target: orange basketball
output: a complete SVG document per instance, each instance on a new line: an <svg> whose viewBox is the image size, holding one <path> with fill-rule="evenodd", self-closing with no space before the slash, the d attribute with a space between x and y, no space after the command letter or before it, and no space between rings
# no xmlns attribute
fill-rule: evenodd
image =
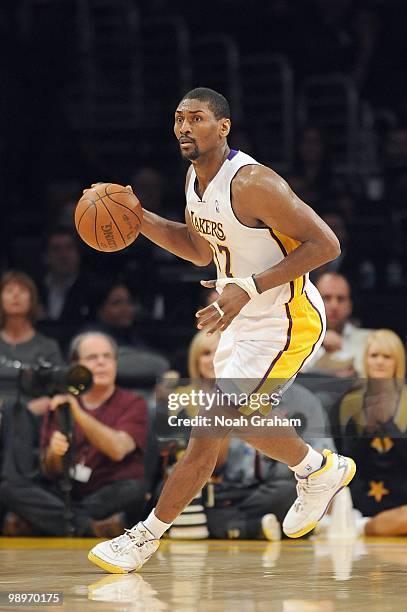
<svg viewBox="0 0 407 612"><path fill-rule="evenodd" d="M80 236L85 243L96 250L106 252L113 252L122 250L134 242L139 233L143 217L141 204L137 197L123 186L111 183L100 183L87 190L78 202L75 211L75 226Z"/></svg>

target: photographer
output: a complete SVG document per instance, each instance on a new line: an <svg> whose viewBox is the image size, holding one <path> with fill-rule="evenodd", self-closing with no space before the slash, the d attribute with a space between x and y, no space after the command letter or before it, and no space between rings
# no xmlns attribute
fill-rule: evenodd
<svg viewBox="0 0 407 612"><path fill-rule="evenodd" d="M110 337L99 333L85 333L74 338L71 345L70 361L84 366L90 370L93 376L93 384L79 399L70 394L60 394L53 397L43 423L41 441L43 474L47 481L38 483L28 481L16 483L3 482L0 492L8 506L19 516L32 525L35 531L50 535L61 535L65 534L64 513L65 506L60 486L63 469L63 457L70 450L72 458L71 469L73 484L71 493L73 502L72 507L75 536L113 537L122 532L127 522L125 511L132 512L128 519L131 524L136 521L144 506L143 463L147 426L147 408L144 400L133 393L116 387L115 382L117 366L117 346ZM73 426L72 435L61 433L62 406L68 404Z"/></svg>

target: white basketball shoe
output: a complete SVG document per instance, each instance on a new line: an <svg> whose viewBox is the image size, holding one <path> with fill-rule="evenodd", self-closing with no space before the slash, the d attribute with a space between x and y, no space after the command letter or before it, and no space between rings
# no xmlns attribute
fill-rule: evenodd
<svg viewBox="0 0 407 612"><path fill-rule="evenodd" d="M339 455L328 450L324 450L325 463L318 470L303 478L295 475L298 482L297 487L297 498L285 517L283 524L283 531L288 537L295 538L301 537L311 531L326 512L333 498L341 489L349 484L356 472L355 462L350 458Z"/></svg>
<svg viewBox="0 0 407 612"><path fill-rule="evenodd" d="M118 574L122 574L139 570L143 566L159 547L160 543L158 539L154 538L153 534L145 528L143 523L139 522L136 526L131 529L126 529L125 533L115 538L98 544L92 548L88 555L89 560L108 572Z"/></svg>

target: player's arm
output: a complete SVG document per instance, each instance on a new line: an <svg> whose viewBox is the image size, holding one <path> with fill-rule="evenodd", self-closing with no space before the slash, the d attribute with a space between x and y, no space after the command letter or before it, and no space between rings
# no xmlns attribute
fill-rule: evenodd
<svg viewBox="0 0 407 612"><path fill-rule="evenodd" d="M284 179L271 170L262 166L248 166L239 173L232 185L232 200L237 210L244 208L245 213L252 218L260 220L264 225L296 240L300 243L298 247L292 251L277 264L270 268L255 275L255 281L260 293L267 290L286 283L336 258L340 253L340 246L337 237L325 222L306 204L296 196Z"/></svg>
<svg viewBox="0 0 407 612"><path fill-rule="evenodd" d="M334 233L316 213L295 195L284 179L266 167L250 165L241 169L232 183L232 202L235 212L240 219L243 215L248 225L271 228L298 241L299 245L277 264L251 277L243 279L227 279L227 283L217 303L223 313L222 317L212 304L197 312L198 328L204 328L210 332L225 330L253 295L289 282L335 258L340 254L340 244ZM215 281L201 281L206 288L215 287Z"/></svg>
<svg viewBox="0 0 407 612"><path fill-rule="evenodd" d="M147 210L143 209L143 220L141 228L141 233L156 244L179 257L190 261L198 266L207 266L212 260L212 252L207 241L202 238L194 229L187 209L185 211L185 224L168 220L161 217Z"/></svg>
<svg viewBox="0 0 407 612"><path fill-rule="evenodd" d="M198 266L207 266L212 260L212 253L208 244L196 231L193 227L187 208L185 210L185 224L168 220L143 208L143 220L141 228L141 233L150 240L161 247L177 256L190 261ZM189 180L192 170L192 165L187 172L185 183L185 191L187 191Z"/></svg>

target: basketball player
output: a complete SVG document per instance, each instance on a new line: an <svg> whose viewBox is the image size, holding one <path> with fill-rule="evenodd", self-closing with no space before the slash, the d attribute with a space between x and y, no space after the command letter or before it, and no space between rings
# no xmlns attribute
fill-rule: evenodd
<svg viewBox="0 0 407 612"><path fill-rule="evenodd" d="M337 257L341 250L336 236L314 211L299 199L280 176L242 152L229 149L227 139L231 126L229 104L221 94L206 88L197 88L186 94L176 109L174 131L183 157L191 162L186 178L186 199L185 224L169 221L145 210L141 233L161 247L199 266L207 266L213 259L217 267L218 280L202 282L208 288L216 287L221 294L216 302L197 312L198 327L212 333L219 329L221 338L214 361L217 383L220 389L225 381L245 379L253 384L251 391L270 390L272 379L292 381L301 368L320 346L325 332L325 315L322 299L307 277L310 271ZM156 507L145 520L115 539L98 544L89 552L89 559L111 573L123 573L139 570L158 548L159 540L175 519L203 487L213 472L222 442L222 436L192 436L186 452L167 481ZM297 477L297 498L284 520L283 529L287 536L295 538L310 532L326 511L334 495L351 481L356 469L353 460L327 451L320 453L303 442L292 429L287 438L287 431L264 437L245 437L257 450L288 465Z"/></svg>

